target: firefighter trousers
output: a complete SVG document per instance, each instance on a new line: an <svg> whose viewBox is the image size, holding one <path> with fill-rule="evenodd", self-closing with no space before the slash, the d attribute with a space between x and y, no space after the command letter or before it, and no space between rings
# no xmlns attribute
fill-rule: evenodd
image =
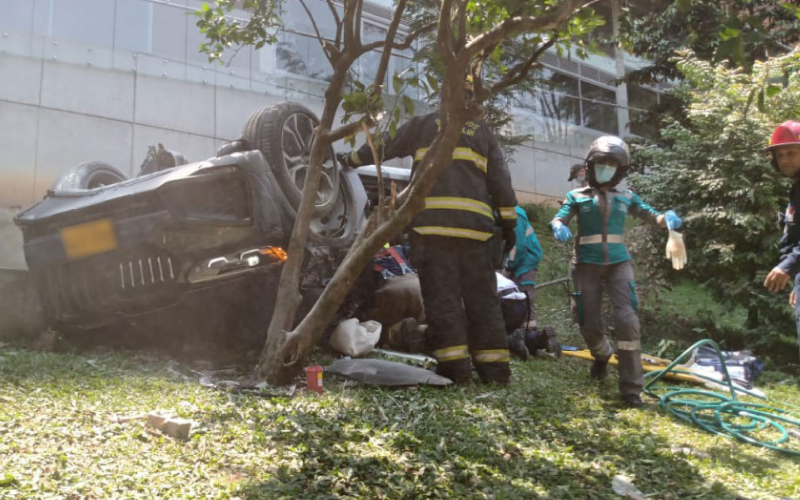
<svg viewBox="0 0 800 500"><path fill-rule="evenodd" d="M471 368L470 357L482 381L506 384L510 376L508 342L499 301L496 292L496 277L492 262L491 246L485 242L453 237L417 235L412 241L411 262L418 271L425 312L428 324L428 346L438 360L437 372L456 382L464 382L470 380Z"/></svg>
<svg viewBox="0 0 800 500"><path fill-rule="evenodd" d="M605 288L613 304L613 319L617 348L620 393L624 396L640 394L643 386L643 373L641 361L641 339L639 318L637 314L638 304L632 266L630 261L609 265L577 264L573 271L574 289L579 292L577 308L578 321L582 336L595 359L607 359L614 353L605 333L602 311L602 296Z"/></svg>

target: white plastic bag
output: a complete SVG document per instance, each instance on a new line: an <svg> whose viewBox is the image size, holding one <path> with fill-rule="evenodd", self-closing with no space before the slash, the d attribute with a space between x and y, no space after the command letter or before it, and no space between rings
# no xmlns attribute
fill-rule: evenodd
<svg viewBox="0 0 800 500"><path fill-rule="evenodd" d="M380 339L381 329L381 324L373 320L359 323L357 318L351 318L341 322L334 330L331 335L330 344L337 351L352 357L358 357L366 355L376 346Z"/></svg>
<svg viewBox="0 0 800 500"><path fill-rule="evenodd" d="M679 270L684 268L688 260L682 234L675 231L670 230L666 248L666 258L672 260L672 265L674 269Z"/></svg>

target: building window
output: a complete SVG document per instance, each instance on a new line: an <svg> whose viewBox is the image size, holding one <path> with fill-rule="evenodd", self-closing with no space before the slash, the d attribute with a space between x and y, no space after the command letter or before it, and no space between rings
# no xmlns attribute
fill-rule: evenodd
<svg viewBox="0 0 800 500"><path fill-rule="evenodd" d="M295 74L304 76L308 73L305 60L308 53L308 37L294 33L288 32L282 32L279 36L279 40L276 47L277 68Z"/></svg>
<svg viewBox="0 0 800 500"><path fill-rule="evenodd" d="M115 48L136 52L151 53L153 3L138 0L117 0L114 39Z"/></svg>
<svg viewBox="0 0 800 500"><path fill-rule="evenodd" d="M0 29L8 30L14 33L22 33L26 34L31 31L32 25L34 2L21 2L17 0L0 0L0 12L3 12L0 16Z"/></svg>
<svg viewBox="0 0 800 500"><path fill-rule="evenodd" d="M584 81L580 81L581 95L582 121L583 126L611 134L618 134L618 123L616 109L616 92Z"/></svg>
<svg viewBox="0 0 800 500"><path fill-rule="evenodd" d="M634 134L646 137L654 137L657 130L657 123L652 118L651 114L658 104L659 98L656 92L634 84L628 84L627 87L630 119L629 122L630 132Z"/></svg>
<svg viewBox="0 0 800 500"><path fill-rule="evenodd" d="M187 55L187 26L189 18L185 9L162 4L153 4L152 54L170 58L176 61L186 61Z"/></svg>
<svg viewBox="0 0 800 500"><path fill-rule="evenodd" d="M359 58L359 79L366 85L372 84L376 78L382 55L382 51L371 51ZM387 29L370 23L364 22L362 36L364 45L385 40L387 33ZM384 88L388 81L389 71L387 70L384 80Z"/></svg>
<svg viewBox="0 0 800 500"><path fill-rule="evenodd" d="M114 34L114 2L106 0L60 0L51 2L51 16L49 21L51 26L50 36L60 39L95 44L108 47L112 46Z"/></svg>
<svg viewBox="0 0 800 500"><path fill-rule="evenodd" d="M577 78L548 69L542 70L541 87L532 93L530 98L523 99L528 108L549 119L575 124L580 123L579 82Z"/></svg>

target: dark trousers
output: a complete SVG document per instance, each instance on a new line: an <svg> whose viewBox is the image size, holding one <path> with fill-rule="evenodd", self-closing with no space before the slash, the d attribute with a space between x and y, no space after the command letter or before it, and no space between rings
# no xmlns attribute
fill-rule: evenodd
<svg viewBox="0 0 800 500"><path fill-rule="evenodd" d="M798 299L795 304L796 322L797 333L798 341L798 346L800 350L800 299ZM798 273L795 278L795 283L794 290L796 298L800 298L800 273Z"/></svg>
<svg viewBox="0 0 800 500"><path fill-rule="evenodd" d="M492 262L492 248L488 243L461 238L417 235L412 241L411 261L418 271L428 328L428 344L438 361L437 372L457 382L470 380L471 360L483 382L507 383L510 376L508 343L499 301L496 291L496 277Z"/></svg>
<svg viewBox="0 0 800 500"><path fill-rule="evenodd" d="M637 314L638 300L635 289L633 270L630 260L621 263L609 265L577 264L573 271L573 279L576 290L581 291L579 323L581 333L595 359L608 359L614 351L605 335L605 328L602 315L602 295L604 291L608 293L613 306L613 320L616 336L619 378L619 390L623 396L639 395L643 386L643 372L641 360L641 339L639 319Z"/></svg>

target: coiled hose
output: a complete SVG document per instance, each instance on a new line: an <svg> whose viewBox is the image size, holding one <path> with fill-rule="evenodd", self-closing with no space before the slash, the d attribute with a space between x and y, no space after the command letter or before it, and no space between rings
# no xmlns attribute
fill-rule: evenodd
<svg viewBox="0 0 800 500"><path fill-rule="evenodd" d="M800 414L795 406L779 402L780 407L764 404L738 401L737 392L762 399L766 398L733 384L724 361L724 356L716 343L709 339L705 339L698 342L685 351L663 370L651 372L645 375L645 393L659 400L660 406L672 416L691 423L711 433L735 438L751 444L794 456L800 456ZM677 366L685 359L690 358L695 349L706 344L711 345L719 358L724 376L724 381L686 370ZM729 395L709 390L690 389L678 387L653 387L670 372L686 374L720 384L728 385ZM797 445L793 447L788 443L791 438L798 439Z"/></svg>

